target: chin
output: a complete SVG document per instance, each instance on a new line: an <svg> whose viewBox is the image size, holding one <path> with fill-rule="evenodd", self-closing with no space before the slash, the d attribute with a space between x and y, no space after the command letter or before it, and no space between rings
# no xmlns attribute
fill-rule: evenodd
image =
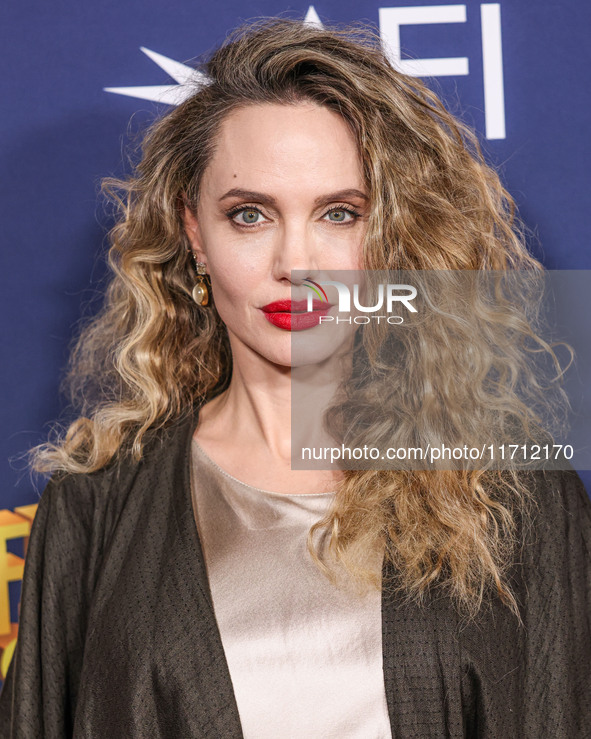
<svg viewBox="0 0 591 739"><path fill-rule="evenodd" d="M280 368L293 368L302 366L315 365L324 360L326 357L318 357L318 352L310 352L309 354L305 352L293 352L290 345L287 351L283 352L271 351L264 352L259 352L266 360Z"/></svg>
<svg viewBox="0 0 591 739"><path fill-rule="evenodd" d="M272 364L282 367L290 367L292 354L291 345L288 339L287 345L279 346L280 345L272 346L266 345L264 346L252 347L259 355ZM276 342L280 344L284 342Z"/></svg>
<svg viewBox="0 0 591 739"><path fill-rule="evenodd" d="M278 350L278 348L274 348L265 347L258 350L259 352L265 359L273 364L283 366L291 366L291 347L289 346L283 350Z"/></svg>

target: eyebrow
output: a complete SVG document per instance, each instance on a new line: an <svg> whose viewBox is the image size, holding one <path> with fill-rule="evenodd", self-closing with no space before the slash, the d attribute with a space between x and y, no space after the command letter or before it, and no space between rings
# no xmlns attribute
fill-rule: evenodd
<svg viewBox="0 0 591 739"><path fill-rule="evenodd" d="M240 197L249 200L254 200L272 206L276 206L277 202L275 198L270 195L264 193L238 188L232 188L219 198L220 202L231 197ZM354 188L348 188L317 197L314 202L315 206L321 205L327 202L346 199L352 197L357 197L366 201L370 200L368 196L359 190Z"/></svg>

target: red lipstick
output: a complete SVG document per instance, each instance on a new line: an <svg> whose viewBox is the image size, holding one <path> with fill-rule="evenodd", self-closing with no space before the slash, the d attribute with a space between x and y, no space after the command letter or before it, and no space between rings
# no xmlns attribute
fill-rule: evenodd
<svg viewBox="0 0 591 739"><path fill-rule="evenodd" d="M304 330L320 324L320 316L326 316L333 304L327 302L314 299L312 305L313 310L308 312L307 307L308 302L307 299L293 301L289 299L283 299L267 304L261 308L266 318L274 325L285 330L293 331Z"/></svg>

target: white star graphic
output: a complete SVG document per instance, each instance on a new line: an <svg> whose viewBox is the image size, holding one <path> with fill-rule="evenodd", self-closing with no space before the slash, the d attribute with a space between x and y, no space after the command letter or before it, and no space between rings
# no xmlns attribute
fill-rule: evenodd
<svg viewBox="0 0 591 739"><path fill-rule="evenodd" d="M144 47L140 47L143 52L153 60L156 64L170 75L179 84L173 85L139 86L127 87L107 87L103 89L107 92L173 105L178 105L195 92L195 86L205 85L209 82L206 76L190 67Z"/></svg>
<svg viewBox="0 0 591 739"><path fill-rule="evenodd" d="M314 7L315 6L309 6L308 10L304 19L304 24L315 25L320 28L324 28Z"/></svg>
<svg viewBox="0 0 591 739"><path fill-rule="evenodd" d="M166 85L118 87L104 87L104 91L130 97L142 99L175 106L180 104L194 93L197 88L209 84L209 79L202 73L184 64L141 46L140 50L175 80L177 84ZM323 27L314 6L310 6L302 23Z"/></svg>

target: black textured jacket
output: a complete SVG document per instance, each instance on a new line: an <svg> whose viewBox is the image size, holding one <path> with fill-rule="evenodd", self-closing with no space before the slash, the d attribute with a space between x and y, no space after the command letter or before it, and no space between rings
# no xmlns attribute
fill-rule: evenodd
<svg viewBox="0 0 591 739"><path fill-rule="evenodd" d="M17 646L0 697L0 738L179 739L193 737L242 738L239 715L212 604L192 506L190 485L191 439L198 415L196 410L152 438L140 463L124 462L87 475L54 476L43 491L31 532L23 581ZM445 598L430 598L423 608L382 595L383 671L393 738L442 739L449 737L576 739L591 736L591 503L577 473L572 471L535 473L535 490L541 505L532 537L513 569L514 587L521 603L525 630L498 600L482 610L476 622L465 626Z"/></svg>

